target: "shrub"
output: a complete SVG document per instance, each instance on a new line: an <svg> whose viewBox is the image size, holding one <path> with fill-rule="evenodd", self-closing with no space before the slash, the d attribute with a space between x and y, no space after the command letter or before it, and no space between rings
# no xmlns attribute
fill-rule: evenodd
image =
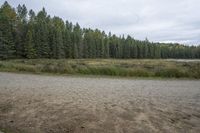
<svg viewBox="0 0 200 133"><path fill-rule="evenodd" d="M63 59L59 60L51 59L41 59L23 60L17 59L19 60L14 60L0 61L0 71L24 72L41 73L41 72L46 73L72 74L79 74L102 75L119 76L136 77L153 77L151 76L158 77L171 77L178 78L183 77L196 78L200 78L200 63L198 62L187 62L183 63L179 62L171 62L163 60L158 60L160 61L154 60L113 60L109 59L103 60L87 59L75 60L69 59L71 60Z"/></svg>
<svg viewBox="0 0 200 133"><path fill-rule="evenodd" d="M163 69L161 70L156 72L155 75L155 76L160 77L177 77L175 78L186 77L187 75L187 74L175 68L165 68L167 69Z"/></svg>

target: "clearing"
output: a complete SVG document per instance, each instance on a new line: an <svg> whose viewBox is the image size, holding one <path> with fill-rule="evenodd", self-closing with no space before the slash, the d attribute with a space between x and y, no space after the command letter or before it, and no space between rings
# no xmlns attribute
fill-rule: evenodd
<svg viewBox="0 0 200 133"><path fill-rule="evenodd" d="M124 79L79 77L75 76L50 76L25 74L1 73L0 74L0 130L6 133L21 133L25 132L30 133L64 133L68 132L83 133L104 133L120 133L149 132L200 132L200 80L180 80L130 79Z"/></svg>

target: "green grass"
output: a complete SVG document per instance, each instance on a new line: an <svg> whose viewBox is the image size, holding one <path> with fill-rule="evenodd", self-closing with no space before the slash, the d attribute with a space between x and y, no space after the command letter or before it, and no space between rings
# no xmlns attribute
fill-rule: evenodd
<svg viewBox="0 0 200 133"><path fill-rule="evenodd" d="M134 59L127 60L105 59L80 59L76 60L68 59L70 60L64 59L57 60L51 59L35 59L29 60L17 59L19 60L14 60L0 61L0 71L13 72L19 72L40 73L63 74L71 74L94 75L107 75L111 76L132 77L155 77L178 78L193 78L200 79L200 62L180 62L164 60L152 60L148 59L142 60L132 60Z"/></svg>

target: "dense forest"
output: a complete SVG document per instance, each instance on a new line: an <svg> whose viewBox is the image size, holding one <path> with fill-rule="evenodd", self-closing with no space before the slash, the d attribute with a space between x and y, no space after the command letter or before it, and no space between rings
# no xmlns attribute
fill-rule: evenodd
<svg viewBox="0 0 200 133"><path fill-rule="evenodd" d="M68 21L64 22L61 18L57 17L52 17L48 15L44 8L36 14L33 10L28 11L25 5L19 5L16 9L10 6L8 2L4 2L0 9L0 59L30 58L52 58L56 59L63 58L70 58L74 59L79 58L127 58L125 59L132 58L200 58L200 46L188 46L177 44L171 44L157 43L149 42L148 39L141 41L137 40L130 36L125 37L120 35L120 37L110 33L108 35L103 31L96 29L95 30L88 28L81 28L77 22L75 25Z"/></svg>

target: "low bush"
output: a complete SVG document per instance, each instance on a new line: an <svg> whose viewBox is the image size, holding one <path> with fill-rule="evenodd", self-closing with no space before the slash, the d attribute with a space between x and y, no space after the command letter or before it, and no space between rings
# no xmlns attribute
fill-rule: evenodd
<svg viewBox="0 0 200 133"><path fill-rule="evenodd" d="M172 62L164 60L115 60L107 59L97 60L93 59L69 60L61 59L63 60L45 59L34 59L32 60L10 60L0 61L0 71L21 72L42 73L46 73L69 74L76 74L99 75L121 76L128 77L154 77L183 78L181 77L195 78L200 79L200 62L183 62L185 63L177 62Z"/></svg>
<svg viewBox="0 0 200 133"><path fill-rule="evenodd" d="M165 68L167 69L163 69L159 71L155 72L155 76L158 77L175 77L176 78L185 77L189 76L184 72L182 72L182 71L175 68Z"/></svg>

